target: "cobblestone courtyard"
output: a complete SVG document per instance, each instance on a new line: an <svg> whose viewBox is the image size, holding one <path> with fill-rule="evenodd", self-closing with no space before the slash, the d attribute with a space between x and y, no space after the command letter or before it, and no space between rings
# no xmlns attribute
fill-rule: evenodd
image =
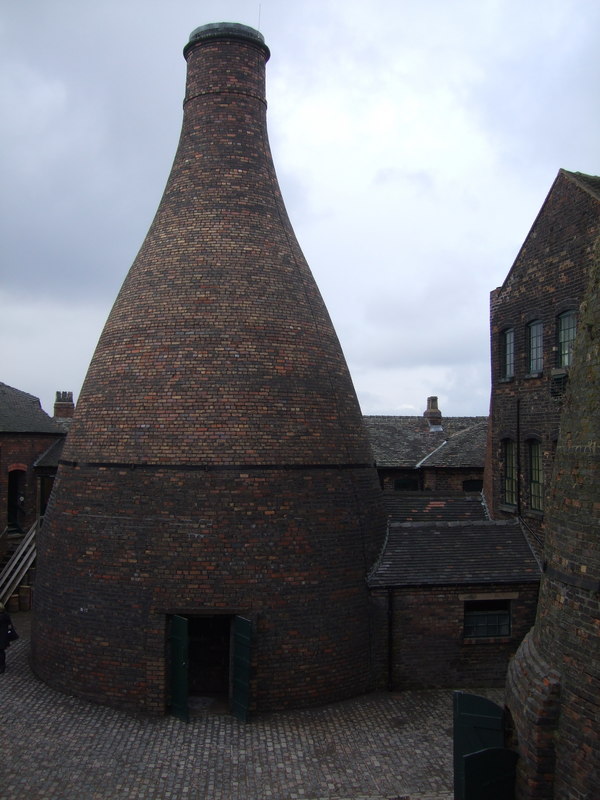
<svg viewBox="0 0 600 800"><path fill-rule="evenodd" d="M0 677L0 747L0 796L5 800L165 800L416 800L452 800L452 692L448 690L378 693L318 709L259 715L246 726L227 714L206 712L195 715L188 725L173 718L149 719L98 706L53 691L34 677L29 667L28 615L16 614L12 617L22 637L7 652L7 672ZM486 695L500 702L501 691L485 691Z"/></svg>

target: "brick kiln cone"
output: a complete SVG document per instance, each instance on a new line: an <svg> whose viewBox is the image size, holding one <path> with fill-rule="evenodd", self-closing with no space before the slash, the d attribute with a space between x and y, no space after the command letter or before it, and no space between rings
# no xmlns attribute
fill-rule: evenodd
<svg viewBox="0 0 600 800"><path fill-rule="evenodd" d="M159 209L104 328L83 387L39 543L33 654L36 672L55 687L115 705L162 713L171 701L166 687L172 668L168 645L173 615L187 619L190 648L202 641L218 654L210 664L190 659L189 682L196 692L231 683L228 627L236 617L245 616L252 624L251 708L309 705L363 692L371 686L369 639L370 620L365 574L381 542L383 529L377 477L352 382L328 313L296 240L282 200L268 144L264 83L268 50L260 33L244 26L228 23L198 27L184 50L188 66L182 137Z"/></svg>

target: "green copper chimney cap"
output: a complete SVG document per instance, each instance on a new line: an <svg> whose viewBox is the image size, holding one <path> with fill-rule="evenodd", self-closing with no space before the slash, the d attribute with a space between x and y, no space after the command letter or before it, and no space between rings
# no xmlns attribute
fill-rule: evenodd
<svg viewBox="0 0 600 800"><path fill-rule="evenodd" d="M218 39L235 39L249 41L257 45L264 51L267 61L270 56L269 48L266 46L263 35L258 31L248 26L239 23L223 22L221 23L212 23L206 24L197 28L190 34L189 41L184 48L184 56L187 57L187 53L191 47L203 41Z"/></svg>

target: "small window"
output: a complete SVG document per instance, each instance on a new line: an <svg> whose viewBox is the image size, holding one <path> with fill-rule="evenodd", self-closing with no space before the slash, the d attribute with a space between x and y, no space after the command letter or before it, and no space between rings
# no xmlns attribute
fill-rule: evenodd
<svg viewBox="0 0 600 800"><path fill-rule="evenodd" d="M466 601L464 605L464 638L480 638L505 637L510 636L511 628L510 600L485 600L481 601Z"/></svg>
<svg viewBox="0 0 600 800"><path fill-rule="evenodd" d="M394 481L394 490L399 491L418 491L420 487L419 486L419 481L417 477L404 477L400 478L396 478Z"/></svg>
<svg viewBox="0 0 600 800"><path fill-rule="evenodd" d="M501 377L505 379L509 379L514 377L514 345L515 341L513 328L509 328L502 332L500 342L501 349L500 356L501 361L500 365L501 371Z"/></svg>
<svg viewBox="0 0 600 800"><path fill-rule="evenodd" d="M517 480L516 457L516 450L515 441L508 439L502 440L502 499L505 504L517 506Z"/></svg>
<svg viewBox="0 0 600 800"><path fill-rule="evenodd" d="M527 327L528 349L528 370L529 374L535 374L543 372L543 324L540 320L529 323Z"/></svg>
<svg viewBox="0 0 600 800"><path fill-rule="evenodd" d="M467 479L462 482L462 490L465 492L481 492L483 488L483 479Z"/></svg>
<svg viewBox="0 0 600 800"><path fill-rule="evenodd" d="M542 452L541 443L537 440L528 440L528 459L529 489L530 509L542 512L544 495L542 457Z"/></svg>
<svg viewBox="0 0 600 800"><path fill-rule="evenodd" d="M572 363L572 356L576 333L576 315L575 311L567 311L559 316L557 322L557 367L569 367Z"/></svg>

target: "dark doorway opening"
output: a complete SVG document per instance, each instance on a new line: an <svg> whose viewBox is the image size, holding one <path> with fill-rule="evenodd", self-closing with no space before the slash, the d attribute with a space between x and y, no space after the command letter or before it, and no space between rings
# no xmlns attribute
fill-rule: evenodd
<svg viewBox="0 0 600 800"><path fill-rule="evenodd" d="M7 519L8 525L12 528L22 531L22 526L24 516L26 473L23 470L15 469L9 472L8 479L7 506Z"/></svg>
<svg viewBox="0 0 600 800"><path fill-rule="evenodd" d="M214 616L188 617L189 646L188 657L188 687L191 710L225 710L229 709L230 683L230 663L231 617L227 615L212 615Z"/></svg>

